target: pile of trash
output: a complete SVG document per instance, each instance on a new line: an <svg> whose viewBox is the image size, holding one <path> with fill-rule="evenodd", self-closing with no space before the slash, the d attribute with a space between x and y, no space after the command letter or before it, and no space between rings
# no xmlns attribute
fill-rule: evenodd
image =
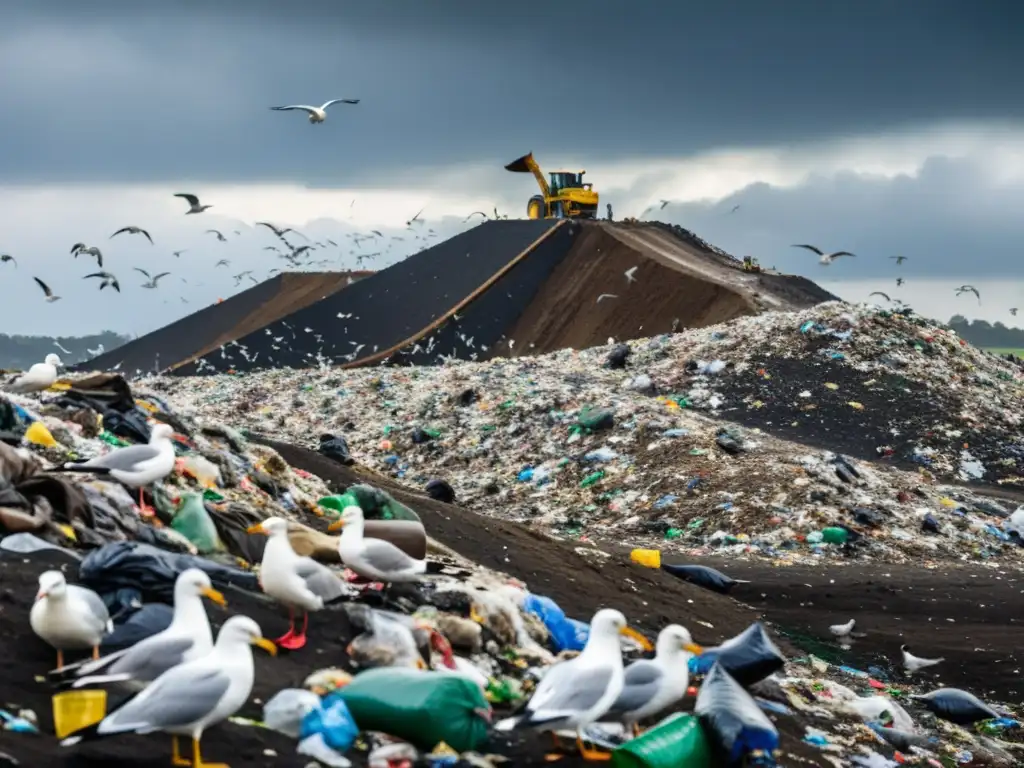
<svg viewBox="0 0 1024 768"><path fill-rule="evenodd" d="M557 661L571 658L585 647L592 630L572 609L529 591L528 585L458 558L429 542L415 509L370 484L330 490L321 479L286 464L278 453L247 438L226 419L194 416L150 385L133 390L119 376L100 375L60 382L44 394L0 396L0 552L15 556L19 571L56 552L68 558L68 578L97 591L116 628L102 640L101 654L124 648L169 627L173 586L179 575L198 567L232 604L267 603L270 590L260 565L269 544L252 532L274 518L285 519L288 542L297 555L312 557L338 577L339 603L311 619L341 633L345 651L334 659L296 652L262 665L286 664L283 678L306 681L299 687L284 687L260 703L260 717L235 716L235 726L263 726L284 733L299 754L323 765L492 766L546 761L537 736L526 736L536 760L522 758L523 742L492 728L494 713L515 716ZM696 714L672 714L635 739L615 725L594 725L583 734L591 747L612 752L613 766L813 764L819 751L849 765L951 765L983 754L981 765L1013 765L1020 746L1009 739L1020 725L1012 712L954 691L911 700L910 693L922 690L810 657L787 660L761 624L689 660L693 688L681 704ZM640 439L673 447L682 436L643 431L641 407L650 402L674 422L681 414L664 400L637 400L636 411L591 409L570 417L527 408L543 374L536 363L526 388L499 402L462 397L448 426L462 420L485 437L443 459L426 460L432 449L442 455L445 437L428 408L419 426L403 416L426 402L405 400L421 372L366 372L365 386L391 401L392 430L382 430L375 448L353 453L408 479L420 476L419 464L439 471L495 433L529 446L523 425L529 412L546 424L552 443L565 442L584 455L561 464L582 475L571 487L591 488L607 477L627 477L645 471L622 461L622 447ZM346 570L337 540L322 532L324 519L335 520L353 506L399 549L438 565L423 583L382 587ZM129 493L115 472L65 472L67 464L151 440L163 423L173 428L174 467L164 479ZM834 456L803 465L805 477L835 475L821 485L863 494L885 481ZM747 437L707 431L709 466L722 466L757 449ZM547 483L519 468L507 501L559 487L559 459L550 457L553 477ZM351 443L317 430L325 454L346 463ZM6 717L7 731L39 732L36 713L26 710ZM450 483L434 476L430 492L455 497L469 490L468 479ZM292 399L323 398L321 375L288 392ZM4 610L4 621L28 622L14 603ZM228 403L228 381L219 392L236 414L262 407ZM336 398L355 385L347 378L332 384ZM499 389L502 367L490 366L490 386ZM685 622L711 627L710 617L686 616ZM557 733L568 754L576 733ZM490 471L500 475L500 459L491 453ZM638 658L637 645L626 645L627 659ZM46 668L36 665L35 676L42 687ZM450 376L460 369L444 368L429 374ZM494 429L479 429L480 413ZM409 457L390 462L404 447ZM15 759L20 745L5 745ZM464 457L467 465L489 455Z"/></svg>
<svg viewBox="0 0 1024 768"><path fill-rule="evenodd" d="M908 315L830 302L806 311L745 317L721 326L600 348L478 363L450 362L435 368L283 370L196 379L152 379L145 382L185 412L315 448L323 436L336 455L420 488L442 482L458 503L476 511L530 524L556 536L697 554L757 554L794 562L856 557L893 561L1021 561L1020 520L1010 520L1016 505L986 496L963 481L1011 480L1016 473L1024 375L1014 364L971 347L949 332ZM799 443L777 438L788 431Z"/></svg>

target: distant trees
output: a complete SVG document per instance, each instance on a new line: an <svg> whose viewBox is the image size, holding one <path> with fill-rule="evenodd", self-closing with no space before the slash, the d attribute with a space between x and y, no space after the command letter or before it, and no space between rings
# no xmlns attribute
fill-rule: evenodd
<svg viewBox="0 0 1024 768"><path fill-rule="evenodd" d="M82 337L55 337L10 335L0 334L0 369L12 369L23 370L35 363L42 362L46 355L52 353L58 354L64 363L69 365L91 359L102 344L103 351L109 351L128 342L130 337L117 334L111 331L105 331L99 334Z"/></svg>
<svg viewBox="0 0 1024 768"><path fill-rule="evenodd" d="M1002 322L990 323L984 320L969 321L963 315L955 315L948 322L949 327L956 331L963 339L978 347L987 348L1024 349L1024 329L1006 327Z"/></svg>

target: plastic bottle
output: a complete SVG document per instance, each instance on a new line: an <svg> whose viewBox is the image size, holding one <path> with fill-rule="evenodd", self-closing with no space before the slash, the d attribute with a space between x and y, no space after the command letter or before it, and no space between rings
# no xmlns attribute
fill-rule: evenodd
<svg viewBox="0 0 1024 768"><path fill-rule="evenodd" d="M847 542L849 533L846 529L837 527L826 527L821 533L824 542L832 544L844 544Z"/></svg>
<svg viewBox="0 0 1024 768"><path fill-rule="evenodd" d="M605 475L604 471L600 470L588 475L581 480L580 487L585 488L592 486L601 480Z"/></svg>

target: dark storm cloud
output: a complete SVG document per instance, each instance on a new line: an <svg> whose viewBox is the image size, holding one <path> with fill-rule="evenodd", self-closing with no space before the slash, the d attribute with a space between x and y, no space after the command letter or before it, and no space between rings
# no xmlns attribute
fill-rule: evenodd
<svg viewBox="0 0 1024 768"><path fill-rule="evenodd" d="M793 188L780 188L758 183L714 204L673 204L648 216L681 225L734 255L754 255L766 266L822 280L907 279L949 278L961 281L1007 278L1018 281L1020 244L1024 239L1024 221L1015 212L1024 207L1024 183L993 184L990 176L976 159L929 159L917 175L889 179L845 173L825 178L816 178ZM857 257L838 259L828 268L817 264L815 254L791 247L796 243L812 243L826 251L849 250ZM888 257L897 255L909 257L901 267Z"/></svg>
<svg viewBox="0 0 1024 768"><path fill-rule="evenodd" d="M465 162L501 164L530 149L547 158L677 155L725 145L778 144L950 119L1022 117L1024 102L1016 98L1024 57L1017 35L1024 22L1024 5L1016 0L826 3L816 0L635 3L607 0L551 6L540 13L518 2L380 0L369 2L251 0L161 3L6 0L0 36L1 94L5 108L0 181L190 179L195 181L287 179L315 184L396 186L406 180L401 169ZM269 112L272 104L355 96L364 100L357 108L337 107L325 125L311 127L300 114Z"/></svg>

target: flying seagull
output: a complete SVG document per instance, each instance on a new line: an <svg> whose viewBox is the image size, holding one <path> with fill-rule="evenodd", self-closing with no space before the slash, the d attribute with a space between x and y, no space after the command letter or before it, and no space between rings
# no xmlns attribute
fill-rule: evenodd
<svg viewBox="0 0 1024 768"><path fill-rule="evenodd" d="M876 291L869 294L869 299L871 295L872 296L877 295L883 297L886 301L890 302L893 300L885 293L880 291Z"/></svg>
<svg viewBox="0 0 1024 768"><path fill-rule="evenodd" d="M741 204L737 204L733 206L729 212L731 214L735 213L741 208Z"/></svg>
<svg viewBox="0 0 1024 768"><path fill-rule="evenodd" d="M895 260L897 265L900 265L906 261L908 257L902 256L891 256L888 258Z"/></svg>
<svg viewBox="0 0 1024 768"><path fill-rule="evenodd" d="M841 256L849 256L853 257L856 255L847 251L839 251L827 254L817 247L810 244L796 244L791 247L797 247L806 249L812 251L820 256L819 263L823 265L829 265L837 258Z"/></svg>
<svg viewBox="0 0 1024 768"><path fill-rule="evenodd" d="M956 295L958 296L964 293L973 293L977 297L980 305L980 294L974 286L970 285L963 285L956 289Z"/></svg>
<svg viewBox="0 0 1024 768"><path fill-rule="evenodd" d="M33 278L43 291L47 302L50 303L60 300L61 296L54 295L49 286L37 277L33 277Z"/></svg>
<svg viewBox="0 0 1024 768"><path fill-rule="evenodd" d="M487 216L485 212L479 211L475 211L464 219L464 223L468 222L474 215L479 215L486 220Z"/></svg>
<svg viewBox="0 0 1024 768"><path fill-rule="evenodd" d="M153 240L150 234L146 230L136 226L127 226L120 229L111 235L112 238L121 233L136 234L143 234L153 245Z"/></svg>
<svg viewBox="0 0 1024 768"><path fill-rule="evenodd" d="M99 248L92 246L87 246L83 243L77 243L72 246L71 253L76 259L78 255L86 255L96 257L98 267L102 269L103 263L103 256Z"/></svg>
<svg viewBox="0 0 1024 768"><path fill-rule="evenodd" d="M330 106L337 103L352 104L358 104L360 99L334 99L326 102L319 107L307 105L291 105L275 107L271 107L272 110L277 111L304 110L308 113L309 122L313 124L322 123L326 120L326 109Z"/></svg>
<svg viewBox="0 0 1024 768"><path fill-rule="evenodd" d="M660 205L659 210L663 210L670 202L669 200L660 200Z"/></svg>
<svg viewBox="0 0 1024 768"><path fill-rule="evenodd" d="M191 214L196 214L201 213L211 207L213 207L212 204L201 205L198 197L189 193L175 193L174 196L185 200L190 204L190 209L186 211L186 215Z"/></svg>
<svg viewBox="0 0 1024 768"><path fill-rule="evenodd" d="M5 254L0 254L0 263L13 263L17 268L17 261L12 255L4 253Z"/></svg>
<svg viewBox="0 0 1024 768"><path fill-rule="evenodd" d="M407 226L411 226L415 222L419 221L422 222L419 217L426 208L421 208L410 220L406 222Z"/></svg>
<svg viewBox="0 0 1024 768"><path fill-rule="evenodd" d="M291 228L287 227L278 229L273 223L266 222L256 222L255 226L264 226L271 230L278 238L282 238L286 233L295 231Z"/></svg>
<svg viewBox="0 0 1024 768"><path fill-rule="evenodd" d="M111 273L105 271L101 271L87 275L82 279L95 278L101 278L100 291L107 287L113 287L116 291L120 293L120 287L117 278Z"/></svg>
<svg viewBox="0 0 1024 768"><path fill-rule="evenodd" d="M183 253L187 251L187 249L183 249L181 250L173 251L172 254L174 257L179 258Z"/></svg>
<svg viewBox="0 0 1024 768"><path fill-rule="evenodd" d="M896 280L896 284L898 288L899 287L903 285L905 281L902 277L898 277Z"/></svg>
<svg viewBox="0 0 1024 768"><path fill-rule="evenodd" d="M212 233L216 235L218 241L223 242L227 241L226 237L220 232L214 229L209 229L204 233Z"/></svg>
<svg viewBox="0 0 1024 768"><path fill-rule="evenodd" d="M1009 309L1009 311L1012 316L1016 316L1018 312L1018 308L1014 307Z"/></svg>
<svg viewBox="0 0 1024 768"><path fill-rule="evenodd" d="M634 276L639 266L634 266L624 272L624 275L629 283L636 281Z"/></svg>
<svg viewBox="0 0 1024 768"><path fill-rule="evenodd" d="M145 270L135 267L132 268L144 275L149 281L141 286L142 288L155 289L159 280L163 277L169 275L169 272L165 272L152 276Z"/></svg>
<svg viewBox="0 0 1024 768"><path fill-rule="evenodd" d="M215 265L215 267L226 266L230 265L230 261L227 259L220 259Z"/></svg>

